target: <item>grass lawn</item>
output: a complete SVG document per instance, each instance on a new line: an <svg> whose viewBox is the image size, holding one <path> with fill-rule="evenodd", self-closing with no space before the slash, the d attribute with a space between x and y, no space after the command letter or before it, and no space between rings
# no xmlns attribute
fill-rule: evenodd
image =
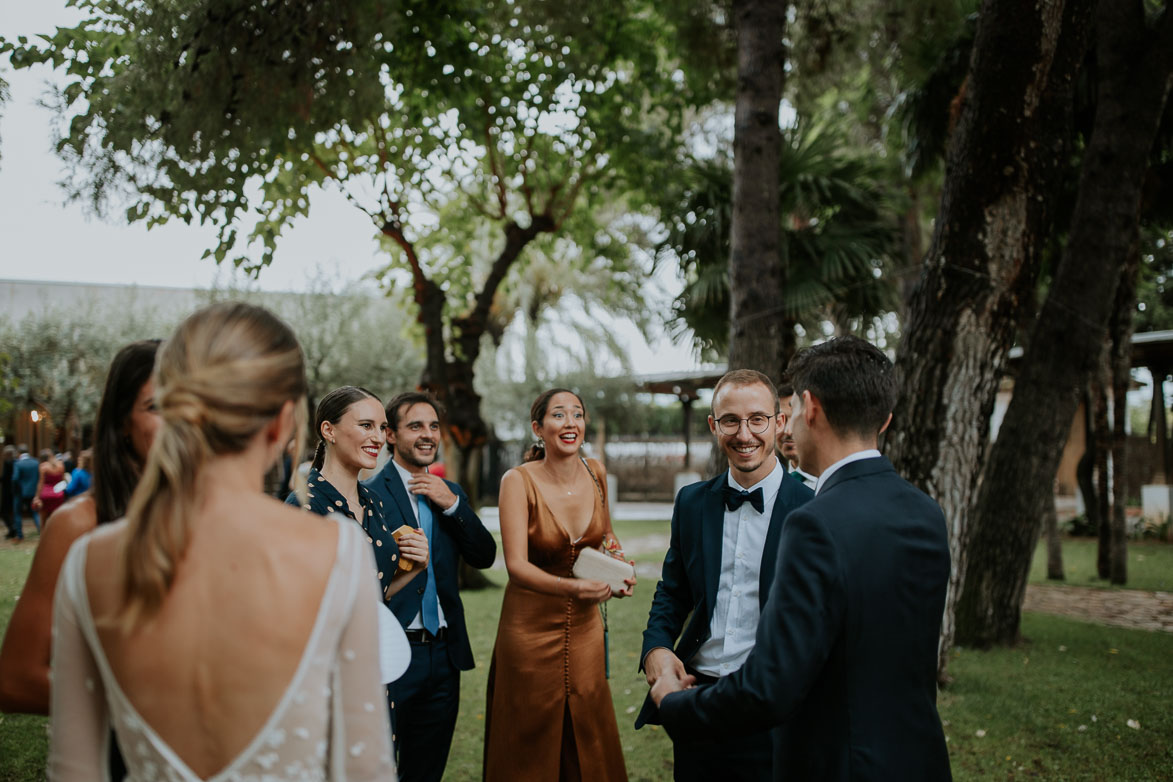
<svg viewBox="0 0 1173 782"><path fill-rule="evenodd" d="M1173 708L1173 634L1124 630L1029 613L1023 618L1023 646L989 652L955 651L950 670L956 681L937 699L949 742L954 780L1173 780ZM637 732L631 728L647 688L636 669L640 639L655 586L645 578L632 598L610 602L612 693L631 782L671 779L671 745L664 731L646 728ZM446 780L480 780L485 684L505 578L503 570L488 573L497 588L463 594L477 668L463 676L461 711ZM43 719L4 715L0 719L0 781L42 779L45 738ZM5 626L31 558L31 546L17 550L0 550L0 622ZM666 524L630 521L616 530L625 542L643 534L667 534ZM1130 548L1130 558L1142 552L1146 561L1165 562L1173 550L1139 544ZM1077 540L1064 544L1070 566L1081 556L1067 551ZM1078 583L1070 567L1069 583Z"/></svg>
<svg viewBox="0 0 1173 782"><path fill-rule="evenodd" d="M1046 551L1043 542L1035 548L1029 579L1030 583L1053 584L1065 583L1075 586L1136 589L1148 591L1173 591L1173 545L1153 540L1128 541L1127 584L1123 587L1117 587L1097 577L1096 559L1097 555L1097 541L1093 538L1064 538L1062 547L1065 581L1047 581L1046 576Z"/></svg>
<svg viewBox="0 0 1173 782"><path fill-rule="evenodd" d="M0 782L19 782L44 779L44 761L47 750L47 722L45 718L26 715L0 714ZM7 626L32 560L35 546L30 543L26 541L22 546L0 549L0 635Z"/></svg>

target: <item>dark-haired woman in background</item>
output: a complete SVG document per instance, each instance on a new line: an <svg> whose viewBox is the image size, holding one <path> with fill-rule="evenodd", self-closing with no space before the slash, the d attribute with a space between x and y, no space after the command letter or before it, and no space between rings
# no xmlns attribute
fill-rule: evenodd
<svg viewBox="0 0 1173 782"><path fill-rule="evenodd" d="M93 484L91 490L70 500L47 519L25 585L11 617L0 653L0 711L48 714L50 692L49 677L53 594L66 553L77 538L99 525L123 517L158 427L151 374L160 341L148 340L128 344L115 355L109 370L94 429L93 456Z"/></svg>
<svg viewBox="0 0 1173 782"><path fill-rule="evenodd" d="M319 402L315 416L315 429L318 438L303 501L296 492L290 494L286 501L321 515L342 514L359 523L373 548L378 576L385 600L399 591L413 578L421 573L428 564L428 539L417 530L401 536L397 544L385 522L380 501L358 481L360 470L375 468L379 452L385 442L386 415L380 400L368 390L354 386L344 386L330 392ZM414 564L410 571L400 570L400 556Z"/></svg>
<svg viewBox="0 0 1173 782"><path fill-rule="evenodd" d="M504 596L488 684L484 768L484 780L626 780L626 773L610 691L606 680L603 628L597 605L613 596L606 582L574 578L571 569L583 548L602 548L622 558L622 551L613 532L606 500L606 475L602 464L579 454L585 431L585 411L581 398L570 390L555 388L542 393L531 407L531 427L539 442L526 454L526 463L507 472L502 479L499 502L502 545L509 577ZM634 578L620 595L631 595Z"/></svg>

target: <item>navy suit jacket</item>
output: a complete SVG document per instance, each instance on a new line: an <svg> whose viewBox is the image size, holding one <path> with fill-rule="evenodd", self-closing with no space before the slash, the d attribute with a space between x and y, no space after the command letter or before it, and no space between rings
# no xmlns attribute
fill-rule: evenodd
<svg viewBox="0 0 1173 782"><path fill-rule="evenodd" d="M429 567L433 568L438 596L447 623L449 656L454 666L461 670L471 670L474 664L459 593L459 563L461 555L472 567L487 568L493 564L496 554L496 543L472 508L467 496L455 482L444 481L460 500L457 509L452 516L444 515L443 510L429 501L433 512L433 533L429 545ZM389 530L394 530L404 524L415 528L419 527L411 505L416 499L410 497L392 461L388 460L381 471L363 482L383 503L383 510ZM405 628L419 612L426 579L416 577L386 603Z"/></svg>
<svg viewBox="0 0 1173 782"><path fill-rule="evenodd" d="M676 497L671 525L670 545L665 557L643 638L640 663L652 649L660 647L673 649L678 659L687 662L708 638L719 585L725 511L723 489L728 484L727 471L712 479L683 487ZM763 549L759 577L759 601L763 606L774 578L777 547L784 520L791 511L814 497L813 491L801 483L783 478L775 501ZM645 701L635 723L637 729L643 725L660 723L655 707L649 696Z"/></svg>
<svg viewBox="0 0 1173 782"><path fill-rule="evenodd" d="M851 462L830 475L816 498L789 516L782 531L773 586L758 627L755 646L742 668L714 684L666 696L660 706L660 718L674 740L730 735L750 729L773 728L775 780L950 780L949 756L936 706L937 642L950 568L946 523L938 504L896 474L888 460L881 457Z"/></svg>
<svg viewBox="0 0 1173 782"><path fill-rule="evenodd" d="M17 496L26 499L33 499L36 494L36 488L39 481L39 462L30 456L22 456L14 461L13 468L13 486Z"/></svg>

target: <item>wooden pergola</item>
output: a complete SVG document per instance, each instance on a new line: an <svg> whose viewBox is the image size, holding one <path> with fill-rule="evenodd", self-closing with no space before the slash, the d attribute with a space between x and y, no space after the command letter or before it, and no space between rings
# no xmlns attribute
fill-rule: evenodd
<svg viewBox="0 0 1173 782"><path fill-rule="evenodd" d="M1170 449L1170 440L1167 422L1167 408L1165 404L1165 380L1173 371L1173 330L1136 333L1132 336L1131 364L1133 368L1147 368L1151 374L1153 381L1153 392L1150 423L1156 439L1156 445L1161 456L1160 469L1153 477L1153 481L1169 485L1173 476L1173 454ZM1019 347L1014 347L1008 356L1009 374L1014 376L1017 364L1022 360L1023 350Z"/></svg>
<svg viewBox="0 0 1173 782"><path fill-rule="evenodd" d="M713 388L726 371L724 365L711 368L679 373L675 372L644 375L637 378L638 385L646 392L676 396L682 405L682 420L685 449L684 467L687 472L691 467L691 428L693 403L698 399L700 390Z"/></svg>

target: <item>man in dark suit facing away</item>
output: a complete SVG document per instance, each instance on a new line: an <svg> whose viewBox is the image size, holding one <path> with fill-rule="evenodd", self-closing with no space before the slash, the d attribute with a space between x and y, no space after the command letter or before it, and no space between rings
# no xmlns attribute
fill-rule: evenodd
<svg viewBox="0 0 1173 782"><path fill-rule="evenodd" d="M795 388L789 422L803 471L819 476L815 498L789 515L782 530L773 584L758 627L755 647L739 670L711 685L687 689L692 677L663 676L651 690L663 723L676 743L773 727L775 780L872 781L950 780L951 775L944 735L936 707L937 643L950 566L945 520L937 504L899 476L876 449L878 436L889 424L897 392L891 362L875 347L856 337L839 337L797 353L786 374Z"/></svg>
<svg viewBox="0 0 1173 782"><path fill-rule="evenodd" d="M429 564L424 578L416 578L386 603L404 627L413 653L407 672L389 686L389 703L400 778L404 782L441 782L458 716L460 671L472 669L474 664L458 590L458 576L460 557L476 568L491 567L496 555L496 543L479 519L462 489L455 483L430 474L427 469L435 460L440 441L439 404L429 395L418 391L398 395L387 406L387 445L393 456L378 473L362 483L381 500L388 526L393 531L403 524L423 530L429 541Z"/></svg>
<svg viewBox="0 0 1173 782"><path fill-rule="evenodd" d="M691 675L712 682L739 669L753 645L760 613L774 578L775 556L785 517L812 497L813 491L787 475L774 450L778 425L777 393L770 379L762 373L742 368L723 375L714 390L709 426L729 462L729 469L714 478L684 487L675 499L670 539L643 639L641 666L650 685L663 676ZM673 742L674 777L677 782L720 780L724 782L758 782L772 778L772 756L769 733L765 727L718 740ZM636 727L660 721L649 697L636 720Z"/></svg>

